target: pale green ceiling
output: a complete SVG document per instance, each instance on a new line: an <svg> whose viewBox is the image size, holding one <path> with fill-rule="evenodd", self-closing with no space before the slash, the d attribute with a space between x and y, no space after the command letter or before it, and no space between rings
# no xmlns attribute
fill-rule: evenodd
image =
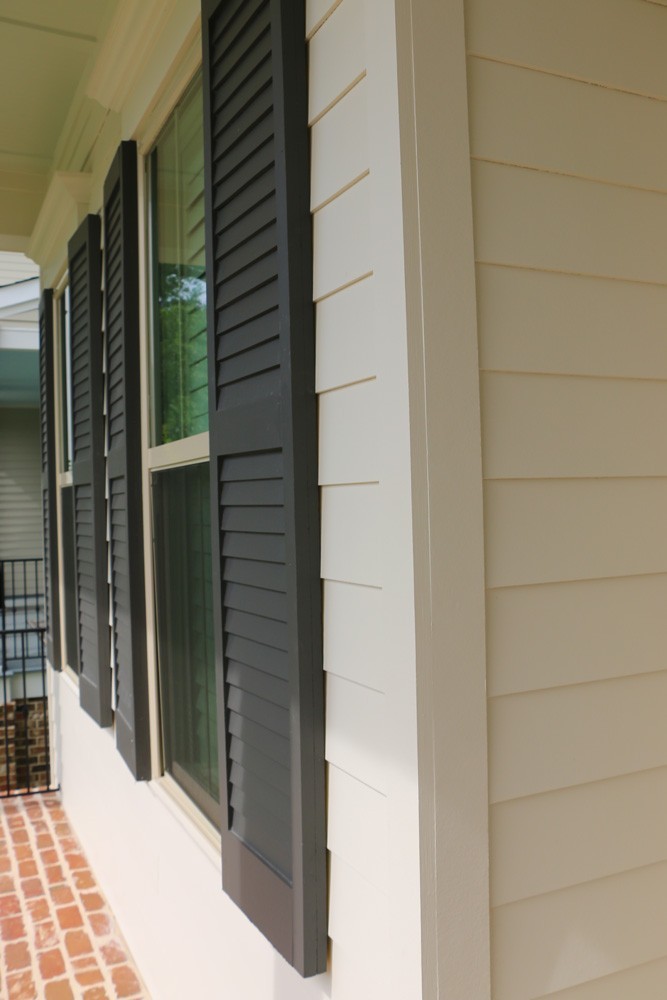
<svg viewBox="0 0 667 1000"><path fill-rule="evenodd" d="M0 0L0 171L0 247L7 249L22 249L14 240L24 240L31 232L43 198L57 145L69 112L93 62L117 0Z"/></svg>

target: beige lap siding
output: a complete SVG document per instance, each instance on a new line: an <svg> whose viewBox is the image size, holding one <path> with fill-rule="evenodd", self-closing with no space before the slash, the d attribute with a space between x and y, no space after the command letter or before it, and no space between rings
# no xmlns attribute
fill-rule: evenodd
<svg viewBox="0 0 667 1000"><path fill-rule="evenodd" d="M0 409L0 559L42 558L42 543L40 437L40 418L38 409L27 408L23 409Z"/></svg>
<svg viewBox="0 0 667 1000"><path fill-rule="evenodd" d="M480 352L487 581L493 1000L609 1000L633 995L648 1000L667 995L667 671L667 434L667 8L634 0L546 0L466 0L470 122Z"/></svg>

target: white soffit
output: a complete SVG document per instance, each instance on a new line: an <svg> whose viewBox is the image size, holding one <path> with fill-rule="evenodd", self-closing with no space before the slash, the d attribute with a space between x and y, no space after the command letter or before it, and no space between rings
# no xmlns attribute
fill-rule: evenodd
<svg viewBox="0 0 667 1000"><path fill-rule="evenodd" d="M143 71L148 58L169 20L178 0L119 0L118 4L86 86L87 95L111 111L120 111L134 84Z"/></svg>
<svg viewBox="0 0 667 1000"><path fill-rule="evenodd" d="M69 239L88 210L92 179L90 174L57 172L52 177L31 237L28 249L29 256L44 267Z"/></svg>

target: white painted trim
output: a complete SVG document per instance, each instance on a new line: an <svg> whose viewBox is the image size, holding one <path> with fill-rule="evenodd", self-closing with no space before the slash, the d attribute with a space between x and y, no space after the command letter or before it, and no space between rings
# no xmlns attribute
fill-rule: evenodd
<svg viewBox="0 0 667 1000"><path fill-rule="evenodd" d="M138 144L138 151L141 156L147 156L150 152L169 117L178 103L200 67L202 61L200 24L196 23L193 27L175 66L154 98L134 133L134 137Z"/></svg>
<svg viewBox="0 0 667 1000"><path fill-rule="evenodd" d="M166 444L149 448L147 456L148 460L148 466L151 470L195 463L208 460L209 456L209 434L208 431Z"/></svg>
<svg viewBox="0 0 667 1000"><path fill-rule="evenodd" d="M215 827L196 806L193 801L170 775L166 773L150 783L149 788L167 807L176 818L186 831L204 852L213 865L221 872L222 868L220 833Z"/></svg>
<svg viewBox="0 0 667 1000"><path fill-rule="evenodd" d="M423 996L490 1000L488 803L483 522L480 418L476 304L463 0L412 0L397 6L398 53L408 329L414 532L422 878Z"/></svg>
<svg viewBox="0 0 667 1000"><path fill-rule="evenodd" d="M86 87L87 95L112 111L121 111L128 96L146 64L176 4L176 0L121 0L111 21Z"/></svg>
<svg viewBox="0 0 667 1000"><path fill-rule="evenodd" d="M90 174L61 172L56 172L52 178L31 236L27 253L30 257L43 267L54 259L60 260L68 241L88 210L92 178Z"/></svg>
<svg viewBox="0 0 667 1000"><path fill-rule="evenodd" d="M139 299L139 321L141 438L142 520L144 551L144 567L149 717L151 761L151 775L157 778L162 772L161 733L157 665L157 637L154 595L153 538L151 492L151 479L148 456L151 431L151 380L150 317L149 313L151 298L147 230L147 195L146 174L143 157L139 157L138 167Z"/></svg>

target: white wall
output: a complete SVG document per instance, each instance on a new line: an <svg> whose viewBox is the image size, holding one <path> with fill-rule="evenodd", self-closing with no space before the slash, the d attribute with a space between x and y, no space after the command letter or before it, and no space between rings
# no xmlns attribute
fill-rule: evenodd
<svg viewBox="0 0 667 1000"><path fill-rule="evenodd" d="M308 982L300 978L222 891L219 852L156 783L136 783L116 751L111 730L101 730L78 706L78 687L67 675L51 673L56 721L56 751L64 805L154 1000L175 1000L228 996L245 1000L322 1000L331 993L327 975Z"/></svg>

